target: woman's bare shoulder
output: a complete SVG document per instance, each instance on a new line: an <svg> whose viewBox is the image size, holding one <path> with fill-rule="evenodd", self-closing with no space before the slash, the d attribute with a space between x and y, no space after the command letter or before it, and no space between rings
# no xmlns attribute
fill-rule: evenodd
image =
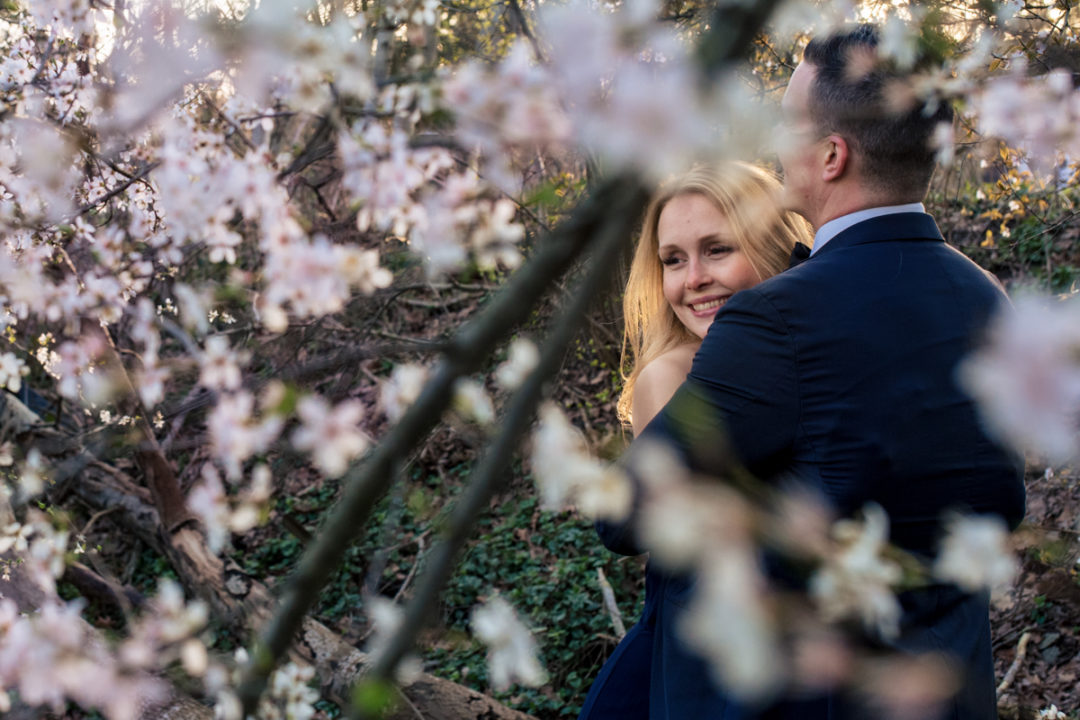
<svg viewBox="0 0 1080 720"><path fill-rule="evenodd" d="M638 379L638 384L647 378L654 380L664 380L675 376L680 385L690 371L694 357L701 343L688 343L676 347L663 353L652 360L642 369Z"/></svg>
<svg viewBox="0 0 1080 720"><path fill-rule="evenodd" d="M700 344L692 343L674 348L658 356L643 367L635 382L631 413L634 433L638 434L668 401L683 382L690 370L693 358Z"/></svg>

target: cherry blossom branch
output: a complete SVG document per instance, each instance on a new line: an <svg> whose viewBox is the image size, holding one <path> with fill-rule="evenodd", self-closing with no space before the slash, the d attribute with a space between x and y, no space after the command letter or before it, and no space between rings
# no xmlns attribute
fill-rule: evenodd
<svg viewBox="0 0 1080 720"><path fill-rule="evenodd" d="M409 353L415 353L420 349L414 341L375 344L364 344L347 347L328 356L321 357L301 366L282 370L278 377L291 381L309 380L352 365L359 361L375 358L388 358L396 357Z"/></svg>
<svg viewBox="0 0 1080 720"><path fill-rule="evenodd" d="M76 211L75 217L80 216L92 210L105 204L112 199L125 192L128 188L142 180L162 164L159 160L149 164L133 175L126 181L120 184L101 197L83 206Z"/></svg>
<svg viewBox="0 0 1080 720"><path fill-rule="evenodd" d="M232 128L243 144L251 150L257 150L258 146L248 137L244 130L215 103L205 91L200 91L199 94L205 104L214 111L216 115Z"/></svg>
<svg viewBox="0 0 1080 720"><path fill-rule="evenodd" d="M316 162L334 154L336 146L331 138L331 131L334 123L331 111L321 117L319 124L312 136L306 143L304 148L295 158L288 167L280 172L277 177L280 182L289 176L300 172Z"/></svg>
<svg viewBox="0 0 1080 720"><path fill-rule="evenodd" d="M616 278L610 269L616 261L626 240L631 234L647 196L643 188L630 187L608 210L612 220L602 230L587 273L578 284L577 290L565 307L561 317L545 341L538 365L511 399L508 410L498 425L501 429L473 474L467 489L454 508L448 521L443 540L433 548L400 627L379 655L365 681L379 682L389 680L402 657L409 651L455 565L458 553L471 534L479 517L494 495L511 475L507 470L513 454L532 422L545 385L559 370L569 345L581 327L592 303ZM354 707L354 715L362 711Z"/></svg>
<svg viewBox="0 0 1080 720"><path fill-rule="evenodd" d="M346 477L343 496L316 541L309 546L285 588L281 602L252 649L249 663L244 670L238 692L246 712L251 712L265 688L269 676L288 649L298 629L347 551L363 530L374 505L389 488L403 459L434 428L453 397L453 383L460 377L479 369L499 342L515 327L527 319L538 299L548 291L553 280L568 271L583 251L600 237L606 237L612 223L624 228L627 221L610 210L644 204L645 193L637 181L620 177L603 185L566 225L562 232L542 245L529 264L516 273L499 296L448 343L446 354L416 402L361 466L353 468Z"/></svg>

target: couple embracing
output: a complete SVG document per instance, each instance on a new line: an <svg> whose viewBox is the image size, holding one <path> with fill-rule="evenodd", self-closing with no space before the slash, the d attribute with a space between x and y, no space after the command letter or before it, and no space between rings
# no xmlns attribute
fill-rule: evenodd
<svg viewBox="0 0 1080 720"><path fill-rule="evenodd" d="M998 446L984 433L971 400L957 387L954 371L1005 297L995 280L947 244L922 204L935 163L930 141L936 126L953 118L946 103L931 113L919 106L897 115L885 107L889 84L898 77L879 67L852 74L851 59L876 55L878 32L866 25L810 42L781 102L787 142L779 154L785 177L783 189L765 171L743 164L692 172L658 194L647 213L626 296L628 342L636 364L620 406L638 438L668 442L694 470L708 474L710 461L690 439L711 436L728 443L743 466L763 481L797 478L825 497L839 517L853 515L869 501L888 512L891 543L926 559L935 555L946 510L999 515L1014 527L1024 515L1023 460ZM767 707L745 707L712 683L705 665L678 636L680 579L649 568L643 617L615 651L591 689L580 720L743 720L747 719L842 720L876 717L841 691L814 696L785 696ZM902 593L900 637L882 643L899 652L939 651L954 659L963 672L962 687L940 717L950 720L988 720L997 718L987 597L940 584ZM597 525L607 548L625 554L640 554L632 518L623 524ZM810 251L796 243L810 238L804 224L779 206L801 215L815 230ZM711 411L680 418L679 408L703 403Z"/></svg>

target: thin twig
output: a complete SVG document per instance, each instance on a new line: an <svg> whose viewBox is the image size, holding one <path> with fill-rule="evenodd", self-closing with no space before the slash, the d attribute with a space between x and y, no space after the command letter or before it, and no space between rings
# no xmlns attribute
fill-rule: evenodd
<svg viewBox="0 0 1080 720"><path fill-rule="evenodd" d="M518 0L508 0L508 6L512 15L519 26L522 32L528 40L533 51L535 62L542 64L546 63L546 59L537 39L531 29L527 18Z"/></svg>
<svg viewBox="0 0 1080 720"><path fill-rule="evenodd" d="M1031 632L1024 632L1021 636L1019 640L1015 657L1007 671L1003 679L997 688L997 694L1000 696L1013 682L1026 656L1027 649L1031 636Z"/></svg>
<svg viewBox="0 0 1080 720"><path fill-rule="evenodd" d="M258 147L246 134L243 129L239 125L214 103L205 91L200 91L200 95L205 103L223 120L232 128L249 149L257 151Z"/></svg>
<svg viewBox="0 0 1080 720"><path fill-rule="evenodd" d="M113 506L99 511L92 515L82 530L80 534L84 536L88 536L90 530L96 521L102 517L121 509L119 506Z"/></svg>
<svg viewBox="0 0 1080 720"><path fill-rule="evenodd" d="M417 539L418 551L416 559L413 563L401 586L392 600L397 603L408 587L414 578L421 563L421 557L424 550L425 543L423 537Z"/></svg>
<svg viewBox="0 0 1080 720"><path fill-rule="evenodd" d="M612 621L617 636L620 641L625 637L626 631L624 623L619 609L617 605L613 590L604 573L602 568L597 568L598 578L601 589L604 605Z"/></svg>

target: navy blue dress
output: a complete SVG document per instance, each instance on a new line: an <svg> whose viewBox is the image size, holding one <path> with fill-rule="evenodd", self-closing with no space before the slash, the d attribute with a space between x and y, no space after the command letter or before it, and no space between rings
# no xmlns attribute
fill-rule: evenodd
<svg viewBox="0 0 1080 720"><path fill-rule="evenodd" d="M590 689L577 720L649 720L649 688L656 624L657 596L657 578L653 570L647 569L644 607L640 618L620 642L605 663Z"/></svg>

